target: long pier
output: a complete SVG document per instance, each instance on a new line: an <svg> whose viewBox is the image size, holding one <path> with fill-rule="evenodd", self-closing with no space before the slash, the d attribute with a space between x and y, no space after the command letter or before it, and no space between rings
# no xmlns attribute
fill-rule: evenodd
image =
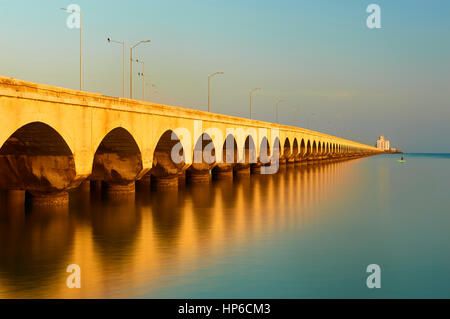
<svg viewBox="0 0 450 319"><path fill-rule="evenodd" d="M135 181L153 181L158 188L175 187L186 178L195 183L208 183L212 177L227 178L255 173L268 174L277 172L281 165L305 165L379 154L379 150L374 147L349 140L301 128L194 110L185 108L114 97L33 83L0 76L0 189L12 191L25 190L32 194L35 204L50 205L68 203L68 191L80 186L84 181L99 182L111 193L134 193Z"/></svg>

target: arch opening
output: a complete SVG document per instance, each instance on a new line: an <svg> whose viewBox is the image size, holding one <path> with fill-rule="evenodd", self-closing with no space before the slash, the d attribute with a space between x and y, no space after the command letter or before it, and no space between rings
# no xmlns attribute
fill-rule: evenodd
<svg viewBox="0 0 450 319"><path fill-rule="evenodd" d="M298 143L297 138L294 138L293 145L292 154L293 160L298 159L299 155L300 155L299 152L299 147Z"/></svg>
<svg viewBox="0 0 450 319"><path fill-rule="evenodd" d="M112 130L104 137L95 154L92 171L91 180L101 181L106 182L113 192L123 192L134 191L134 182L143 170L142 157L138 146L134 138L126 129L120 127Z"/></svg>
<svg viewBox="0 0 450 319"><path fill-rule="evenodd" d="M271 152L270 150L270 146L266 137L263 137L261 141L260 149L259 154L259 162L263 164L267 164L270 163L270 156Z"/></svg>
<svg viewBox="0 0 450 319"><path fill-rule="evenodd" d="M302 137L300 145L300 157L303 157L301 158L305 157L307 151L306 150L305 140Z"/></svg>
<svg viewBox="0 0 450 319"><path fill-rule="evenodd" d="M214 167L212 171L215 177L219 179L223 177L232 178L233 174L232 169L236 165L239 156L238 151L237 143L234 136L230 133L226 138L223 145L222 154L223 159L221 163L217 163L215 167Z"/></svg>
<svg viewBox="0 0 450 319"><path fill-rule="evenodd" d="M215 148L213 141L209 134L203 133L199 138L196 143L194 149L194 156L192 165L188 169L190 181L195 182L208 182L210 179L210 172L212 168L216 165L216 161Z"/></svg>
<svg viewBox="0 0 450 319"><path fill-rule="evenodd" d="M186 165L185 162L185 157L184 150L179 138L172 130L167 130L160 138L156 146L153 157L153 164L150 173L156 180L158 186L178 185L178 177L183 171Z"/></svg>
<svg viewBox="0 0 450 319"><path fill-rule="evenodd" d="M306 157L310 157L312 154L312 148L311 143L308 139L306 150Z"/></svg>
<svg viewBox="0 0 450 319"><path fill-rule="evenodd" d="M81 181L76 181L76 171L74 158L71 150L60 134L54 129L45 123L39 122L34 122L23 126L16 131L10 136L2 146L0 150L0 189L15 190L28 190L34 195L50 195L66 191L77 186Z"/></svg>
<svg viewBox="0 0 450 319"><path fill-rule="evenodd" d="M272 157L274 161L278 160L278 162L281 157L282 159L283 154L281 150L281 143L278 137L276 137L274 141L273 148L273 152Z"/></svg>
<svg viewBox="0 0 450 319"><path fill-rule="evenodd" d="M285 159L289 159L292 154L291 153L291 146L290 142L288 138L286 138L284 143L283 152L283 156Z"/></svg>
<svg viewBox="0 0 450 319"><path fill-rule="evenodd" d="M316 141L314 141L312 147L312 155L317 155L317 146Z"/></svg>

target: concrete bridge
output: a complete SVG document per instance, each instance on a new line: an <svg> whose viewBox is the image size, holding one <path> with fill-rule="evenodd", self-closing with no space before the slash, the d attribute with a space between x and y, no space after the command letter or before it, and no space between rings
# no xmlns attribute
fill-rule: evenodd
<svg viewBox="0 0 450 319"><path fill-rule="evenodd" d="M27 190L37 203L63 203L68 201L68 191L79 186L84 181L101 181L110 193L133 193L135 181L152 179L157 187L174 187L186 177L194 183L210 182L211 176L226 178L254 173L275 173L280 165L301 165L378 154L378 150L374 147L348 140L300 128L170 106L112 97L27 82L0 76L0 190ZM174 160L174 153L181 160Z"/></svg>

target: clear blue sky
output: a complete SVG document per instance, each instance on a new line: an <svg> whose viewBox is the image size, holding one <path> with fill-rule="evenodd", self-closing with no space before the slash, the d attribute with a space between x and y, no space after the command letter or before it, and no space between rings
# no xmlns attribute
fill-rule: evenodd
<svg viewBox="0 0 450 319"><path fill-rule="evenodd" d="M222 70L226 75L213 78L212 108L215 112L239 116L248 116L248 89L261 86L263 91L254 95L254 119L275 121L274 106L278 98L288 100L280 108L280 121L294 126L293 107L301 107L297 114L297 125L307 127L307 114L316 113L309 121L312 129L373 144L378 136L384 134L395 144L409 152L450 152L450 2L445 0L397 1L322 0L294 1L243 0L113 1L98 0L56 1L15 0L0 2L1 49L0 54L0 74L31 81L78 89L78 31L66 28L66 14L58 9L75 2L83 9L85 90L116 96L122 96L122 52L120 46L107 44L106 37L127 41L127 46L141 39L151 39L153 43L136 49L135 56L146 61L147 69L160 94L153 94L152 101L206 110L207 100L207 74ZM366 27L366 8L371 2L381 5L382 29L371 30ZM135 76L135 97L142 98L141 81ZM127 64L127 95L129 77Z"/></svg>

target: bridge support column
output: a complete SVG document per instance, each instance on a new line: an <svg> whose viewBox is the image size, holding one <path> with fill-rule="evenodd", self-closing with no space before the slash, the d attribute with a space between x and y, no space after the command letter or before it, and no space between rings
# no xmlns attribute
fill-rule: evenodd
<svg viewBox="0 0 450 319"><path fill-rule="evenodd" d="M9 207L19 207L24 205L25 201L25 193L27 193L23 190L7 190L5 193L7 205L9 209Z"/></svg>
<svg viewBox="0 0 450 319"><path fill-rule="evenodd" d="M250 164L238 164L234 169L234 176L238 178L249 177L251 173L251 171Z"/></svg>
<svg viewBox="0 0 450 319"><path fill-rule="evenodd" d="M165 176L158 177L154 176L153 177L152 182L154 186L157 190L162 190L178 188L179 180L179 178L178 173L177 175Z"/></svg>
<svg viewBox="0 0 450 319"><path fill-rule="evenodd" d="M178 185L185 185L186 181L186 172L183 170L178 173Z"/></svg>
<svg viewBox="0 0 450 319"><path fill-rule="evenodd" d="M211 174L209 170L201 171L203 170L189 170L188 172L188 176L187 176L190 183L197 184L203 184L210 183L211 179Z"/></svg>
<svg viewBox="0 0 450 319"><path fill-rule="evenodd" d="M307 165L307 161L305 157L302 156L298 158L295 161L295 166L302 166Z"/></svg>
<svg viewBox="0 0 450 319"><path fill-rule="evenodd" d="M214 179L219 180L232 180L233 178L233 166L230 164L220 163L222 164L218 164L212 171L212 172Z"/></svg>
<svg viewBox="0 0 450 319"><path fill-rule="evenodd" d="M103 183L105 191L107 195L116 196L127 195L134 194L135 192L135 182L131 182L126 184L122 184L109 182L105 182Z"/></svg>
<svg viewBox="0 0 450 319"><path fill-rule="evenodd" d="M251 164L250 169L251 174L261 174L261 170L262 166L265 166L260 162L258 161L257 163Z"/></svg>
<svg viewBox="0 0 450 319"><path fill-rule="evenodd" d="M91 184L89 180L86 180L82 182L78 188L80 191L85 192L90 192L91 186Z"/></svg>
<svg viewBox="0 0 450 319"><path fill-rule="evenodd" d="M91 180L90 183L90 187L91 191L97 192L101 192L102 188L102 181L98 180Z"/></svg>
<svg viewBox="0 0 450 319"><path fill-rule="evenodd" d="M57 206L67 206L69 203L69 193L65 191L61 191L63 192L49 194L37 193L35 193L31 192L32 198L31 197L31 202L32 206L36 207Z"/></svg>
<svg viewBox="0 0 450 319"><path fill-rule="evenodd" d="M137 186L142 187L149 187L151 184L151 180L152 180L150 171L148 173L143 176L140 180L136 181Z"/></svg>
<svg viewBox="0 0 450 319"><path fill-rule="evenodd" d="M287 167L294 167L295 165L296 160L294 156L293 156L287 159Z"/></svg>

